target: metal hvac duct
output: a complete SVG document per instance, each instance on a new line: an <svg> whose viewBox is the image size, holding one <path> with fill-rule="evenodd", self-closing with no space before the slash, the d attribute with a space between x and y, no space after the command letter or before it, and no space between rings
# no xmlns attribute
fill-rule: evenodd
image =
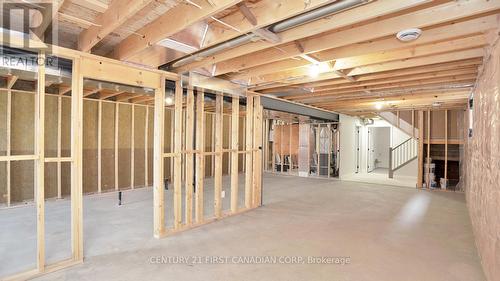
<svg viewBox="0 0 500 281"><path fill-rule="evenodd" d="M274 33L279 33L300 25L316 20L321 18L353 7L362 4L369 2L369 0L344 0L342 1L337 1L333 3L287 19L267 27L268 30ZM259 36L252 33L248 33L229 40L214 46L191 54L169 63L160 66L160 69L165 70L169 70L180 67L198 60L200 60L225 50L239 46L252 41Z"/></svg>

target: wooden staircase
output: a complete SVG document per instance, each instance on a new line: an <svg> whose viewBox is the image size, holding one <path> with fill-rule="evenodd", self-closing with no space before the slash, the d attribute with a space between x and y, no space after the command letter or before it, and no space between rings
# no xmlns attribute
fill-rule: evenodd
<svg viewBox="0 0 500 281"><path fill-rule="evenodd" d="M380 112L379 116L395 127L406 133L409 137L407 140L394 147L389 148L389 178L393 178L394 172L410 163L418 157L418 136L419 130L416 126L416 111L398 111L396 112Z"/></svg>

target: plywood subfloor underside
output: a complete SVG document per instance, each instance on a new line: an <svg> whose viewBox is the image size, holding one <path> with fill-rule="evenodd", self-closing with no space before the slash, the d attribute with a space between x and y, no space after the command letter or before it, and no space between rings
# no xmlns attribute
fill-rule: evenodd
<svg viewBox="0 0 500 281"><path fill-rule="evenodd" d="M264 178L264 207L160 240L151 237L152 221L152 194L137 192L137 201L126 204L117 211L116 206L95 205L93 211L86 210L86 216L93 215L92 219L85 219L85 263L41 278L40 280L268 280L451 280L484 280L479 259L477 255L463 194L453 193L431 193L414 189L350 182L272 175L266 174ZM302 256L350 256L351 264L343 265L217 264L188 265L184 264L150 264L150 258L159 256Z"/></svg>

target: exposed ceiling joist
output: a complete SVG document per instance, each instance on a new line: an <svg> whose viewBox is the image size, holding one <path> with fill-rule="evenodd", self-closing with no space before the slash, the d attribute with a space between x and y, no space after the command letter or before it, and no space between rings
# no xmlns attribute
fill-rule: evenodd
<svg viewBox="0 0 500 281"><path fill-rule="evenodd" d="M197 22L210 17L242 1L240 0L212 0L215 6L210 5L206 3L198 4L202 9L188 3L181 3L166 12L152 22L135 32L141 35L132 34L115 47L114 51L111 55L116 59L125 60L156 44L160 41L184 29Z"/></svg>
<svg viewBox="0 0 500 281"><path fill-rule="evenodd" d="M151 3L153 0L122 0L118 1L112 1L110 7L102 14L98 16L96 22L98 25L88 27L88 28L80 33L78 37L78 49L81 51L88 52L98 43L104 38L131 18L138 12Z"/></svg>
<svg viewBox="0 0 500 281"><path fill-rule="evenodd" d="M500 9L500 1L471 0L465 1L452 2L414 12L376 21L356 27L335 32L330 32L325 35L303 39L304 53L311 53L376 39L386 36L392 36L402 29L413 27L426 27L452 21L458 19L488 12ZM220 55L216 55L208 59L209 61L204 60L184 67L182 69L194 66L204 65L205 61L209 63L218 63L216 75L218 75L264 64L293 57L301 54L297 49L294 43L287 43L279 46L279 50L272 48L259 48L266 44L261 42L250 46L246 45L229 50ZM379 1L351 10L359 12L362 9L378 3L389 3L385 1ZM287 31L280 34L283 42L289 41ZM303 26L290 30L290 32L295 32ZM337 15L341 16L350 12L350 10ZM338 18L333 17L329 20L334 21ZM299 36L307 36L305 32ZM400 1L402 4L408 1Z"/></svg>
<svg viewBox="0 0 500 281"><path fill-rule="evenodd" d="M269 48L275 51L270 55L266 53L267 59L273 59L274 56L284 56L284 54L294 53L290 57L296 56L301 53L293 41L297 40L301 40L301 45L307 47L302 38L345 27L364 21L391 14L420 5L432 2L428 0L410 0L406 1L389 0L385 1L377 1L349 10L339 13L332 17L327 17L316 21L310 22L289 30L279 33L284 43L291 42L285 46L279 45L280 50L269 47L277 46L268 42L256 42L252 44L246 44L226 51L204 59L198 62L194 62L178 68L177 71L181 72L190 70L196 68L218 63ZM231 72L225 64L219 64L223 67L223 71L217 71L216 75ZM248 61L237 64L242 69L250 66L246 64L253 64L253 62ZM263 60L260 56L259 62Z"/></svg>

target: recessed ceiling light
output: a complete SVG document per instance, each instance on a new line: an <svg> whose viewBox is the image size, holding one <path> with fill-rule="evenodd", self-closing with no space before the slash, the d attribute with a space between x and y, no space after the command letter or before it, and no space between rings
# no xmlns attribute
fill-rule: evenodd
<svg viewBox="0 0 500 281"><path fill-rule="evenodd" d="M409 29L406 29L401 31L397 33L396 37L401 41L403 42L407 42L415 40L421 36L422 30L417 28L413 28Z"/></svg>

